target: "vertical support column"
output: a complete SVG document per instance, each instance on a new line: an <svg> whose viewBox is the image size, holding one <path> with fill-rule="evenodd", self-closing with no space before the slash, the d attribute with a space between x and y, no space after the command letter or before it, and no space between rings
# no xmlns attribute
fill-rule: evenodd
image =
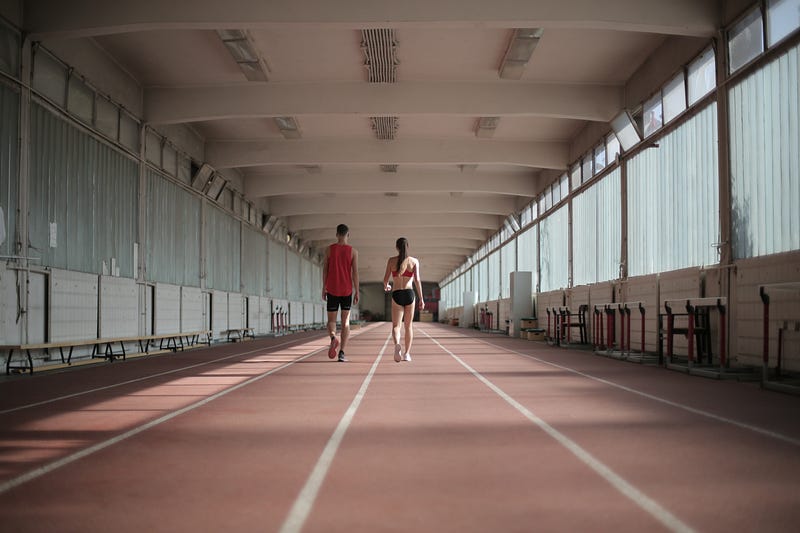
<svg viewBox="0 0 800 533"><path fill-rule="evenodd" d="M688 358L687 363L689 368L693 367L694 359L694 346L695 324L695 316L696 308L687 302L686 309L688 316L687 340L688 342Z"/></svg>
<svg viewBox="0 0 800 533"><path fill-rule="evenodd" d="M620 159L620 174L621 202L620 206L621 212L621 236L620 263L619 274L620 280L626 280L628 277L628 211L627 206L628 202L627 183L627 165L625 160Z"/></svg>
<svg viewBox="0 0 800 533"><path fill-rule="evenodd" d="M24 268L17 271L18 295L20 322L20 341L26 344L29 340L28 304L29 300L29 219L30 157L29 153L31 140L30 131L31 96L32 74L32 42L24 36L21 46L21 78L19 116L19 134L18 197L15 248L14 254L20 257Z"/></svg>
<svg viewBox="0 0 800 533"><path fill-rule="evenodd" d="M763 287L759 287L759 291L763 306L763 317L762 334L763 338L762 355L762 381L768 381L768 374L769 346L769 312L770 302L769 295L765 292Z"/></svg>

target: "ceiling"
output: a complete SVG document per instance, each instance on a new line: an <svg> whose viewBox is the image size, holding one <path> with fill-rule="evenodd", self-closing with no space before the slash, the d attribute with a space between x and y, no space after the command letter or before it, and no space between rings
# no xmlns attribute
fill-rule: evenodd
<svg viewBox="0 0 800 533"><path fill-rule="evenodd" d="M625 82L668 35L709 36L718 28L718 2L711 0L613 0L599 3L579 0L492 0L363 1L147 0L120 3L103 0L38 0L25 3L25 25L35 39L92 39L143 86L144 119L150 125L186 124L204 138L207 163L219 170L234 169L241 173L245 197L286 223L288 230L318 250L333 240L336 224L347 223L359 255L362 282L379 281L399 235L409 238L412 254L420 257L423 281L440 281L502 227L504 219L527 205L546 184L541 172L566 169L571 141L590 122L607 123L622 107ZM513 80L500 78L504 58L517 28L539 28L542 32L530 58ZM249 81L216 30L241 30L268 81ZM370 49L395 67L391 77L376 83L365 65L364 30L392 30L394 41L383 49ZM393 138L378 138L370 117L397 117ZM293 117L300 133L298 138L285 138L273 117ZM476 136L476 125L480 117L500 117L491 136ZM383 172L380 165L397 165L396 172Z"/></svg>

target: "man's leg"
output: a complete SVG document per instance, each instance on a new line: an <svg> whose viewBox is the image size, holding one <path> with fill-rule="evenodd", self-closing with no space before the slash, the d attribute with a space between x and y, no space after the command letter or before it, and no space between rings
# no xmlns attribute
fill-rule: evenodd
<svg viewBox="0 0 800 533"><path fill-rule="evenodd" d="M330 345L328 355L331 360L337 356L337 350L340 342L337 340L335 335L336 331L336 319L338 308L338 302L337 305L337 309L331 310L332 306L330 302L328 305L327 318L327 328L330 338ZM328 300L333 298L329 293Z"/></svg>

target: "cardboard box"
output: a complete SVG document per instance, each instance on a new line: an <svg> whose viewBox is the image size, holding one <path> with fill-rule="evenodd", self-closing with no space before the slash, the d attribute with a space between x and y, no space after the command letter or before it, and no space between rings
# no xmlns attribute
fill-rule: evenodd
<svg viewBox="0 0 800 533"><path fill-rule="evenodd" d="M538 319L534 318L521 318L520 321L520 327L522 330L529 329L533 329L538 328Z"/></svg>
<svg viewBox="0 0 800 533"><path fill-rule="evenodd" d="M545 334L544 330L540 329L529 329L527 332L527 339L534 341L545 341Z"/></svg>

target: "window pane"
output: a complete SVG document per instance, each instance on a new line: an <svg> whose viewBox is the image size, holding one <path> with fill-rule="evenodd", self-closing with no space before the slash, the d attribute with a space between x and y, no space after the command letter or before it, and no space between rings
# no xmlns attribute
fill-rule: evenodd
<svg viewBox="0 0 800 533"><path fill-rule="evenodd" d="M593 170L593 165L592 156L590 152L589 154L585 155L582 161L582 182L586 183L585 182L592 178Z"/></svg>
<svg viewBox="0 0 800 533"><path fill-rule="evenodd" d="M629 150L641 140L640 135L630 115L626 111L621 113L611 121L612 127L620 143L621 147L625 150Z"/></svg>
<svg viewBox="0 0 800 533"><path fill-rule="evenodd" d="M577 164L572 167L571 172L571 182L573 190L577 189L581 183L581 165Z"/></svg>
<svg viewBox="0 0 800 533"><path fill-rule="evenodd" d="M41 49L38 49L35 55L33 78L33 85L34 89L63 108L65 107L66 87L67 74L66 69L63 65Z"/></svg>
<svg viewBox="0 0 800 533"><path fill-rule="evenodd" d="M686 100L684 78L684 74L681 72L666 85L663 90L664 122L669 122L686 109Z"/></svg>
<svg viewBox="0 0 800 533"><path fill-rule="evenodd" d="M755 9L735 26L729 33L729 45L730 71L734 72L763 52L763 25L760 9Z"/></svg>
<svg viewBox="0 0 800 533"><path fill-rule="evenodd" d="M551 187L547 187L544 194L545 200L545 210L549 210L552 206L552 191Z"/></svg>
<svg viewBox="0 0 800 533"><path fill-rule="evenodd" d="M148 161L160 166L161 162L161 137L151 131L147 131L145 141L145 154Z"/></svg>
<svg viewBox="0 0 800 533"><path fill-rule="evenodd" d="M168 144L165 144L163 149L162 156L163 159L162 164L162 168L168 173L173 176L177 175L176 174L177 160L177 154L174 148Z"/></svg>
<svg viewBox="0 0 800 533"><path fill-rule="evenodd" d="M644 136L647 137L662 127L663 123L662 106L661 94L659 93L654 96L644 104L644 117L643 126Z"/></svg>
<svg viewBox="0 0 800 533"><path fill-rule="evenodd" d="M119 111L116 105L104 98L98 96L96 103L96 126L98 130L110 138L116 141L118 133Z"/></svg>
<svg viewBox="0 0 800 533"><path fill-rule="evenodd" d="M715 57L714 50L710 48L689 65L688 70L688 85L689 105L692 105L715 88L716 84Z"/></svg>
<svg viewBox="0 0 800 533"><path fill-rule="evenodd" d="M10 74L15 77L19 77L19 58L20 48L19 35L0 22L0 70Z"/></svg>
<svg viewBox="0 0 800 533"><path fill-rule="evenodd" d="M92 124L94 111L94 91L89 87L80 79L76 77L70 77L69 84L68 99L67 110L87 124Z"/></svg>
<svg viewBox="0 0 800 533"><path fill-rule="evenodd" d="M615 134L611 133L606 139L607 163L611 164L615 161L616 157L620 152L620 144Z"/></svg>
<svg viewBox="0 0 800 533"><path fill-rule="evenodd" d="M768 0L767 16L768 28L768 43L770 47L800 27L800 0Z"/></svg>
<svg viewBox="0 0 800 533"><path fill-rule="evenodd" d="M560 188L559 188L557 183L553 183L555 184L551 184L550 189L552 197L552 205L555 205L559 203L561 199L560 196Z"/></svg>
<svg viewBox="0 0 800 533"><path fill-rule="evenodd" d="M547 211L546 200L546 194L542 194L539 198L538 207L539 205L539 213L542 214Z"/></svg>
<svg viewBox="0 0 800 533"><path fill-rule="evenodd" d="M560 179L561 198L564 199L568 197L569 193L569 181L566 172Z"/></svg>
<svg viewBox="0 0 800 533"><path fill-rule="evenodd" d="M599 173L605 168L606 164L606 154L605 145L601 144L594 148L594 159L595 173Z"/></svg>
<svg viewBox="0 0 800 533"><path fill-rule="evenodd" d="M120 143L127 148L134 152L139 152L139 126L138 122L126 113L121 113L120 120Z"/></svg>

